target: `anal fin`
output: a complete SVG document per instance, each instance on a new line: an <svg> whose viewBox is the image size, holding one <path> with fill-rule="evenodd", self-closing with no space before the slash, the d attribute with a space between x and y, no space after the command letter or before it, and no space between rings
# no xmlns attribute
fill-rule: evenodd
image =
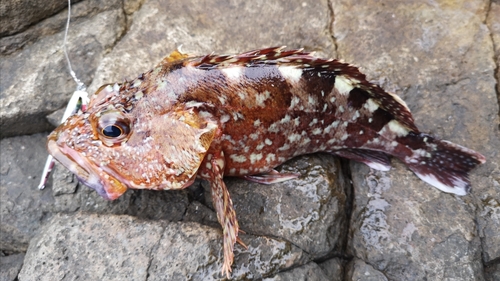
<svg viewBox="0 0 500 281"><path fill-rule="evenodd" d="M382 152L363 149L344 149L340 150L332 151L331 153L338 156L359 162L363 163L376 170L385 171L390 170L391 166L389 156L385 153Z"/></svg>
<svg viewBox="0 0 500 281"><path fill-rule="evenodd" d="M264 174L251 175L243 176L244 179L255 182L263 184L270 184L282 182L292 179L297 178L301 175L297 173L281 173L273 169L269 172Z"/></svg>

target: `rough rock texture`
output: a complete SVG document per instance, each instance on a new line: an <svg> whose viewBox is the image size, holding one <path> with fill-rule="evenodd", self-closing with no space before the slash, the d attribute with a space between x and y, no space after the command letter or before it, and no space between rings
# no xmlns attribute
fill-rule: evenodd
<svg viewBox="0 0 500 281"><path fill-rule="evenodd" d="M300 157L283 165L281 169L302 173L299 179L265 187L238 179L226 179L243 231L242 238L249 248L236 247L232 278L243 280L500 280L500 123L500 3L496 1L364 1L333 0L275 1L204 0L199 1L141 0L112 1L84 0L74 4L68 47L74 70L93 92L102 84L132 78L149 69L177 47L191 54L229 53L276 45L287 45L291 48L303 47L321 56L338 57L360 66L370 79L402 97L410 108L420 129L477 150L484 154L488 161L472 173L472 195L460 197L442 193L419 180L398 161L393 160L393 169L388 172L375 172L363 165L342 161L325 154ZM42 7L24 5L22 1L3 1L0 5L0 18L11 25L0 24L0 133L0 157L0 259L2 280L14 280L22 264L19 280L142 280L208 280L220 278L221 234L205 182L197 182L186 190L173 192L129 191L116 201L106 202L92 190L79 184L63 167L57 165L47 188L40 192L36 188L45 159L44 139L46 134L24 135L43 132L51 128L45 116L65 106L76 85L69 74L61 47L66 16L63 3L48 2ZM23 5L24 10L15 10L16 5Z"/></svg>
<svg viewBox="0 0 500 281"><path fill-rule="evenodd" d="M44 117L55 110L64 107L77 85L68 74L67 65L61 46L63 41L63 27L65 23L66 13L62 12L54 19L49 19L27 32L34 36L38 36L37 41L14 53L1 55L0 74L0 96L2 103L0 110L0 136L3 137L47 131L51 126ZM74 5L76 17L68 36L68 47L74 70L82 81L88 84L92 79L96 69L105 54L116 42L125 30L125 16L121 7L121 0L106 1L106 5L98 4L102 1L84 1ZM0 49L12 50L12 45L19 48L30 42L30 38L19 38L23 35L13 35L17 38L7 37L1 41ZM83 18L79 19L80 14Z"/></svg>
<svg viewBox="0 0 500 281"><path fill-rule="evenodd" d="M7 256L0 256L0 281L12 281L17 280L17 277L22 267L25 255L24 253L18 253L20 254L15 254Z"/></svg>

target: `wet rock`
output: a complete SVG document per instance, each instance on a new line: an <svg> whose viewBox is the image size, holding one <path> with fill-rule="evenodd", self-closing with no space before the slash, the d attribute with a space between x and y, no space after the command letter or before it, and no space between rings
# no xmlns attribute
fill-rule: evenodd
<svg viewBox="0 0 500 281"><path fill-rule="evenodd" d="M326 276L322 271L320 267L316 263L312 262L300 267L298 267L288 271L282 272L272 277L263 279L265 281L276 281L297 280L321 281L332 280Z"/></svg>
<svg viewBox="0 0 500 281"><path fill-rule="evenodd" d="M422 182L398 162L395 169L387 173L369 174L369 170L357 165L352 168L356 204L351 223L351 230L354 236L351 242L351 249L355 255L378 270L382 270L389 279L421 280L421 278L454 278L453 273L441 270L433 265L434 260L440 260L437 264L451 264L460 278L481 280L482 276L482 267L478 257L481 251L476 248L480 242L485 262L498 257L499 225L494 202L499 202L498 166L498 148L500 144L498 133L498 105L495 90L493 51L490 32L484 23L487 5L480 1L428 4L391 1L374 7L369 0L364 4L333 1L332 6L335 17L334 34L340 56L346 60L361 66L369 78L380 83L389 91L394 91L404 99L413 113L417 126L422 130L479 151L486 156L487 162L471 173L473 189L471 196L461 198L443 194ZM460 263L456 263L457 255L448 256L435 252L425 256L426 248L452 243L461 254ZM368 186L380 186L388 183L391 189L380 193L374 193ZM489 208L486 202L493 202Z"/></svg>
<svg viewBox="0 0 500 281"><path fill-rule="evenodd" d="M355 260L350 262L347 269L347 276L346 280L351 280L356 281L354 280L373 281L386 281L388 280L383 273L375 269L370 265L359 259L355 259Z"/></svg>
<svg viewBox="0 0 500 281"><path fill-rule="evenodd" d="M20 253L18 254L14 254L6 256L2 255L0 257L0 281L13 281L17 280L17 276L20 271L23 264L24 257L24 253Z"/></svg>
<svg viewBox="0 0 500 281"><path fill-rule="evenodd" d="M284 238L309 253L313 259L322 257L331 252L338 254L343 247L345 234L347 230L345 210L346 198L344 191L346 187L345 180L337 168L339 164L335 157L325 154L314 154L293 159L280 167L279 172L303 174L299 178L271 185L263 185L237 179L230 179L226 180L236 211L240 224L241 229L247 233Z"/></svg>
<svg viewBox="0 0 500 281"><path fill-rule="evenodd" d="M221 247L222 243L220 230L194 223L180 223L161 221L145 221L128 216L100 215L78 213L74 215L56 215L30 244L23 267L19 275L19 280L54 280L62 278L92 280L139 280L147 278L151 280L215 280L220 278L222 255ZM237 248L234 268L232 276L237 279L245 277L252 279L264 275L268 275L291 266L305 263L309 259L302 251L288 242L267 238L244 235L248 242L249 250Z"/></svg>
<svg viewBox="0 0 500 281"><path fill-rule="evenodd" d="M63 28L65 21L59 21L58 32L40 36L35 43L26 46L22 49L9 55L3 55L0 70L2 74L0 88L0 96L2 100L2 106L0 110L0 136L4 137L41 132L52 128L45 119L46 115L65 106L76 86L69 73L61 45L63 41ZM107 49L111 47L125 30L125 19L123 11L119 5L120 1L114 1L115 5L106 6L110 8L94 15L91 12L93 6L98 6L97 2L89 1L90 5L85 1L74 5L76 10L86 8L87 14L92 15L82 20L75 20L68 35L68 49L74 70L82 81L88 84L92 79L95 70ZM66 18L66 13L61 12L60 19ZM12 43L3 39L2 45Z"/></svg>

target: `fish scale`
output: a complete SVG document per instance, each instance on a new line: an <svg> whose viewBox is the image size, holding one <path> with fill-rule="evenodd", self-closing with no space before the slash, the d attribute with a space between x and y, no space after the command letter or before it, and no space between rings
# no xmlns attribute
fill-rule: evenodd
<svg viewBox="0 0 500 281"><path fill-rule="evenodd" d="M273 169L294 156L322 151L364 163L374 169L390 170L389 155L398 158L421 179L443 191L464 196L470 189L468 172L485 161L484 156L470 149L420 133L406 104L398 97L367 81L365 76L354 66L332 59L319 58L301 50L288 50L280 47L251 51L236 55L209 55L193 58L175 51L153 69L133 80L118 84L103 85L92 97L86 112L80 112L69 118L48 137L48 151L85 184L93 188L106 199L115 200L128 189L176 190L187 187L198 177L210 181L214 208L223 230L223 272L229 276L234 256L233 251L235 242L245 245L238 239L239 227L231 198L223 180L223 176L239 176L255 182L271 184L300 176L280 173Z"/></svg>

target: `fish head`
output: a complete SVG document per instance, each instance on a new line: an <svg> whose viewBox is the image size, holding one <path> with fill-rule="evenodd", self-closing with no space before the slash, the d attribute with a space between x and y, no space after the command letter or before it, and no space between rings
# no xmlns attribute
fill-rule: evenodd
<svg viewBox="0 0 500 281"><path fill-rule="evenodd" d="M124 87L104 85L91 98L87 111L76 114L69 118L49 135L47 146L50 154L78 177L81 182L94 189L104 198L114 200L124 193L128 188L164 190L179 189L189 186L195 180L198 169L211 144L218 127L215 122L200 118L192 108L187 108L181 104L172 103L166 107L155 107L145 98L136 98L133 102L123 94Z"/></svg>

